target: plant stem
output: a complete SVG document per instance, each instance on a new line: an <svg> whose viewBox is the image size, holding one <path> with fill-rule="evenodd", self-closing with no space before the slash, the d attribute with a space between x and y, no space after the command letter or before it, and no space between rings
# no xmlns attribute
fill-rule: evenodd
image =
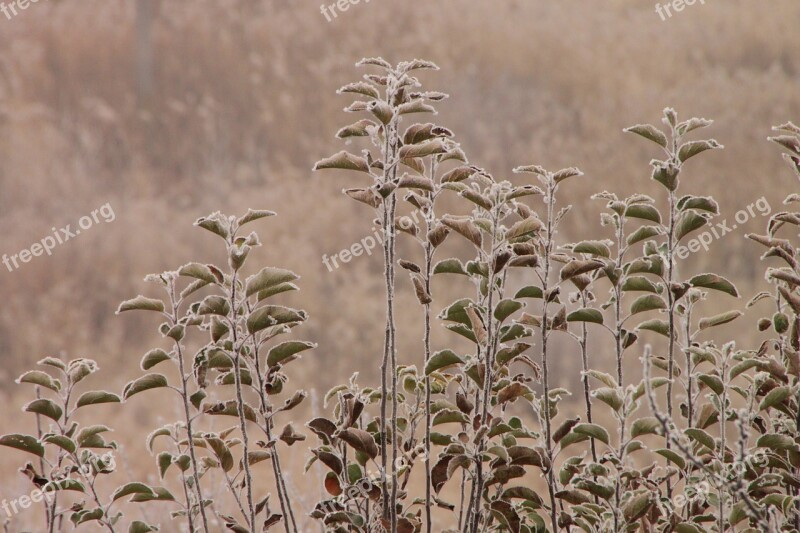
<svg viewBox="0 0 800 533"><path fill-rule="evenodd" d="M673 392L674 358L675 335L676 331L675 322L675 300L672 285L674 278L674 250L675 212L675 192L669 191L669 224L667 246L668 244L667 255L668 259L667 282L668 310L668 370L667 397L667 412L668 416L672 417L673 408L672 404ZM669 442L667 446L669 449Z"/></svg>
<svg viewBox="0 0 800 533"><path fill-rule="evenodd" d="M547 475L549 497L551 506L550 515L553 532L559 531L556 512L555 484L553 460L551 420L549 405L549 394L550 390L548 356L548 302L549 280L551 264L551 254L553 243L553 222L555 199L555 185L551 183L548 187L548 192L545 199L547 204L546 238L544 256L543 297L543 310L541 327L542 345L542 352L543 390L544 394L543 403L545 426L545 450L549 464Z"/></svg>
<svg viewBox="0 0 800 533"><path fill-rule="evenodd" d="M280 507L284 518L284 528L287 533L291 533L290 524L297 532L297 528L288 493L284 483L278 455L277 448L271 455L271 460ZM259 348L254 336L250 335L250 340L255 363L257 380L258 380L258 393L260 401L260 410L265 422L263 430L267 437L268 441L272 441L272 422L269 417L271 413L271 407L266 397L265 388L264 377L261 372L259 356ZM248 311L251 311L250 307L248 302Z"/></svg>
<svg viewBox="0 0 800 533"><path fill-rule="evenodd" d="M431 451L431 425L432 421L431 406L431 396L430 377L426 375L425 380L425 476L426 480L425 503L425 515L426 529L427 533L433 533L432 508L432 482L430 457ZM431 307L430 302L425 304L424 331L424 352L425 364L423 368L427 366L431 356ZM431 278L433 254L433 247L428 241L425 247L425 289L427 294L431 295ZM432 224L428 223L428 230Z"/></svg>
<svg viewBox="0 0 800 533"><path fill-rule="evenodd" d="M591 399L588 372L589 371L588 346L588 329L585 321L580 324L582 328L580 342L583 375L582 379L584 391L585 413L589 424L593 423ZM593 462L597 463L598 459L597 457L595 440L590 438L590 447ZM586 306L587 302L585 293L582 293L583 305Z"/></svg>
<svg viewBox="0 0 800 533"><path fill-rule="evenodd" d="M241 347L238 343L237 304L236 289L238 281L238 271L234 270L231 281L230 304L232 316L230 322L233 347L234 378L235 382L237 409L243 447L243 461L249 517L247 517L248 525L252 531L255 527L255 509L253 495L252 477L249 462L249 439L247 429L247 421L245 415L245 404L242 391L241 368Z"/></svg>
<svg viewBox="0 0 800 533"><path fill-rule="evenodd" d="M487 425L488 414L493 380L493 356L492 358L494 334L493 318L494 306L494 295L496 283L496 273L493 266L494 264L495 248L497 236L497 230L499 223L498 214L496 208L492 210L492 231L489 249L486 260L489 269L486 313L484 322L487 336L486 340L484 364L482 409L481 416L481 426ZM484 487L483 470L483 453L485 445L485 436L483 436L478 444L476 458L476 473L477 477L475 497L473 504L472 517L472 533L477 532L481 519L482 495Z"/></svg>
<svg viewBox="0 0 800 533"><path fill-rule="evenodd" d="M178 358L179 370L181 377L181 394L187 430L188 441L188 445L193 473L194 484L203 525L203 532L209 533L208 523L205 508L204 500L198 472L198 462L196 456L194 442L192 419L189 406L188 377L185 370L185 364L183 351L180 341L175 341L176 351ZM176 297L174 282L170 288L170 297L172 305L172 315L171 319L173 327L178 321L178 311L179 303ZM187 515L191 531L194 531L192 513L189 508Z"/></svg>

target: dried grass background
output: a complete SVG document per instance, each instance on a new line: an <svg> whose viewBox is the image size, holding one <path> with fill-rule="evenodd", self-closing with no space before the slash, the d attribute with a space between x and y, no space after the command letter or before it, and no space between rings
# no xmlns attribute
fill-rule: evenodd
<svg viewBox="0 0 800 533"><path fill-rule="evenodd" d="M43 356L58 353L95 358L102 368L99 386L117 391L135 375L141 354L158 343L150 316L114 316L118 302L141 291L144 274L173 268L189 260L220 259L210 237L190 226L196 218L215 210L240 214L248 207L274 209L281 215L260 225L264 245L249 263L281 265L302 275L302 290L290 300L313 317L303 335L321 346L295 368L297 383L320 392L358 370L365 380L377 380L382 338L381 257L361 257L330 274L321 261L372 232L367 214L338 192L352 180L310 173L313 162L340 149L332 137L344 119L335 89L353 78L353 63L364 56L381 55L393 62L418 56L435 61L443 71L425 77L428 86L451 94L435 121L452 129L474 163L502 177L514 166L536 161L550 168L577 165L588 174L568 199L582 208L567 231L596 230L597 210L587 197L598 190L656 192L648 177L648 147L623 137L623 126L656 119L664 106L716 120L712 133L726 148L691 167L689 192L715 195L726 218L764 194L776 211L792 179L766 138L770 125L800 118L800 4L793 0L708 0L661 22L651 2L572 0L548 3L542 0L361 2L329 24L320 13L318 3L282 0L154 0L152 94L137 96L136 13L134 0L47 0L33 5L10 22L0 15L0 253L13 254L109 201L118 216L13 272L0 268L0 373L0 393L7 408L0 417L0 434L20 429L20 392L12 379ZM133 477L152 475L154 461L144 450L143 435L176 413L163 410L157 394L96 413L98 419L109 413ZM712 269L730 278L748 298L761 278L758 247L744 241L744 234L764 227L759 216L689 262L698 272ZM400 362L419 361L418 311L406 279L400 279L401 332ZM14 498L29 491L28 482L15 471L22 454L2 451L0 498ZM577 385L578 352L565 344L554 375L556 384ZM744 343L756 343L755 327L730 329ZM303 457L298 457L294 477L300 488ZM18 517L24 522L37 516L32 508ZM451 294L434 294L444 308ZM436 344L448 339L435 330ZM609 365L606 354L591 355Z"/></svg>

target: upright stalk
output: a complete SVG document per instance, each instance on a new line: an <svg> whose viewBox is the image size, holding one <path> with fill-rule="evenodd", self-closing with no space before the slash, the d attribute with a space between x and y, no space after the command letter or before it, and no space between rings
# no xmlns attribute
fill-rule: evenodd
<svg viewBox="0 0 800 533"><path fill-rule="evenodd" d="M676 215L675 212L675 193L669 190L669 221L667 241L667 273L668 321L668 377L669 381L667 384L667 415L672 418L673 408L672 402L673 396L674 353L676 329L675 318L675 298L672 286L674 279L674 250L675 244L674 240ZM667 448L670 449L670 444L667 440Z"/></svg>
<svg viewBox="0 0 800 533"><path fill-rule="evenodd" d="M425 495L425 517L426 529L427 533L433 533L432 508L432 484L430 456L431 452L431 425L432 421L430 377L426 373L425 380L425 438L424 442L425 450L425 478L426 482ZM423 368L428 365L431 355L431 302L424 304L424 358L425 364ZM431 295L431 281L433 254L434 248L430 241L426 239L425 250L424 281L426 294ZM433 210L432 205L426 220L427 230L431 231L433 223Z"/></svg>
<svg viewBox="0 0 800 533"><path fill-rule="evenodd" d="M550 394L548 350L549 331L548 326L549 280L551 268L551 256L553 244L553 224L555 200L555 183L548 183L547 194L545 198L547 215L546 220L546 229L543 258L544 264L544 272L542 281L543 303L543 311L541 325L542 349L541 354L542 362L544 403L543 407L544 411L546 450L549 466L547 475L548 483L548 491L551 507L550 511L551 525L554 532L558 531L558 525L556 512L555 481L553 470L553 457L551 419L549 406Z"/></svg>
<svg viewBox="0 0 800 533"><path fill-rule="evenodd" d="M192 475L195 487L195 491L200 511L204 532L209 533L208 524L203 495L198 472L198 463L195 451L193 425L191 413L189 405L188 376L185 369L185 364L183 350L180 341L176 340L175 345L176 351L178 358L179 372L181 376L181 394L187 430L188 444L192 469ZM172 314L170 318L173 328L178 322L178 308L180 303L175 292L175 284L172 280L170 288L170 298L172 306ZM191 531L194 531L191 508L187 510L187 517Z"/></svg>
<svg viewBox="0 0 800 533"><path fill-rule="evenodd" d="M590 371L588 353L588 330L586 322L581 322L581 334L579 340L581 354L583 377L582 376L585 407L585 414L589 424L593 423L593 419L592 410L588 371ZM590 439L590 448L593 462L597 463L598 459L596 451L596 444L594 439ZM584 308L588 304L585 291L581 291L581 297Z"/></svg>
<svg viewBox="0 0 800 533"><path fill-rule="evenodd" d="M242 348L238 341L238 325L236 321L237 311L237 295L238 269L235 268L231 279L231 289L229 295L230 309L231 307L230 330L232 335L234 374L237 408L243 448L243 462L245 477L246 498L248 506L248 512L247 523L251 529L255 529L255 508L253 494L253 484L249 461L249 439L245 414L245 403L243 398L241 374L241 354Z"/></svg>
<svg viewBox="0 0 800 533"><path fill-rule="evenodd" d="M492 228L490 244L486 256L486 261L489 270L488 281L486 314L484 320L487 334L485 344L484 369L482 399L481 426L489 425L487 423L493 380L494 327L493 323L494 305L494 294L496 286L496 273L493 266L495 250L497 239L497 228L499 224L498 213L499 206L492 209ZM483 455L485 444L485 435L478 444L476 452L476 480L472 512L471 529L472 533L477 533L481 520L481 500L484 487L483 466Z"/></svg>

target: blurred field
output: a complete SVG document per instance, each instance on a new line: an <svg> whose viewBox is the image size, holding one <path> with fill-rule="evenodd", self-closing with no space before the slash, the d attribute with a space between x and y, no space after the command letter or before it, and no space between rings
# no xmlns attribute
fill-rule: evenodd
<svg viewBox="0 0 800 533"><path fill-rule="evenodd" d="M799 3L792 1L708 0L661 22L651 2L570 0L552 3L539 0L362 2L328 23L316 3L272 0L174 0L153 3L151 84L146 83L138 56L135 1L50 0L33 5L11 21L0 16L0 220L3 253L13 254L110 201L117 220L97 227L13 272L0 268L0 353L3 359L0 393L9 407L0 418L0 434L19 429L20 388L12 380L41 357L59 352L98 359L102 386L116 391L137 374L140 355L160 342L149 317L113 315L119 301L145 291L142 276L188 262L222 259L211 235L191 227L196 218L216 210L236 215L250 207L277 210L280 216L259 224L264 245L249 262L279 265L300 273L302 290L290 300L313 316L304 336L321 345L297 367L296 383L321 392L359 370L365 383L376 378L382 337L380 256L361 257L330 274L321 261L372 232L368 214L338 192L355 182L348 175L311 175L314 161L341 149L333 134L351 118L340 111L347 102L333 92L359 75L352 66L360 57L381 55L393 62L418 56L435 61L443 71L424 76L428 87L452 94L434 121L453 129L472 162L504 177L518 164L538 163L553 168L575 165L587 172L583 183L570 189L576 208L564 241L588 230L600 238L597 209L587 197L599 191L660 193L649 181L650 148L622 133L623 126L659 119L662 107L717 120L710 132L728 149L699 160L690 169L691 192L715 195L728 218L764 194L775 211L794 182L766 138L772 125L800 117ZM758 247L746 243L744 233L763 229L757 218L691 259L692 270L715 269L731 278L748 298L762 278ZM177 416L141 398L113 414L132 474L142 476L153 470L142 439L159 422ZM401 358L405 363L419 362L417 308L405 279L401 278ZM6 451L0 454L1 498L28 492L26 480L14 470L22 457ZM565 344L555 380L576 384L578 353ZM460 287L433 296L443 308ZM756 342L749 327L739 341ZM436 345L451 341L437 330ZM300 476L302 456L293 470Z"/></svg>

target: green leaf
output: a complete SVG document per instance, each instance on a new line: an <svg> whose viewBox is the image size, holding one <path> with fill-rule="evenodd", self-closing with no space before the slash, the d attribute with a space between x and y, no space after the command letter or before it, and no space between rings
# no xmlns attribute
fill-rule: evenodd
<svg viewBox="0 0 800 533"><path fill-rule="evenodd" d="M502 366L508 363L523 353L531 347L531 345L526 343L515 343L513 346L500 349L495 356L497 364Z"/></svg>
<svg viewBox="0 0 800 533"><path fill-rule="evenodd" d="M627 237L626 241L629 246L650 238L660 235L663 233L661 229L657 227L653 226L642 226L633 233Z"/></svg>
<svg viewBox="0 0 800 533"><path fill-rule="evenodd" d="M63 411L61 407L51 400L47 399L37 399L24 406L23 410L27 412L32 412L49 418L55 421L60 421L63 414Z"/></svg>
<svg viewBox="0 0 800 533"><path fill-rule="evenodd" d="M693 524L687 522L683 522L675 526L675 533L704 533L704 530Z"/></svg>
<svg viewBox="0 0 800 533"><path fill-rule="evenodd" d="M543 292L541 288L536 286L526 286L519 290L514 297L515 299L526 298L532 298L539 299L543 298Z"/></svg>
<svg viewBox="0 0 800 533"><path fill-rule="evenodd" d="M306 320L307 316L305 312L281 306L268 305L259 308L250 314L247 321L247 328L250 333L256 333L270 327L285 324L290 324L302 322Z"/></svg>
<svg viewBox="0 0 800 533"><path fill-rule="evenodd" d="M165 501L175 501L174 497L165 487L151 487L153 494L139 493L135 494L130 500L132 502Z"/></svg>
<svg viewBox="0 0 800 533"><path fill-rule="evenodd" d="M155 494L149 486L139 482L130 482L115 490L110 500L113 502L121 498L134 494L144 494L150 496L155 496Z"/></svg>
<svg viewBox="0 0 800 533"><path fill-rule="evenodd" d="M452 274L469 275L459 259L451 258L438 262L434 267L433 274L443 274L445 273Z"/></svg>
<svg viewBox="0 0 800 533"><path fill-rule="evenodd" d="M257 296L258 303L275 295L285 292L299 290L298 286L292 283L286 283L282 284L276 285L264 291L259 292Z"/></svg>
<svg viewBox="0 0 800 533"><path fill-rule="evenodd" d="M428 376L437 371L459 364L464 364L465 361L452 351L450 350L445 350L434 353L425 366L425 375Z"/></svg>
<svg viewBox="0 0 800 533"><path fill-rule="evenodd" d="M603 314L598 309L590 309L582 309L571 312L567 317L567 322L589 322L602 325L604 320Z"/></svg>
<svg viewBox="0 0 800 533"><path fill-rule="evenodd" d="M504 299L497 304L494 310L494 316L498 321L502 322L514 313L526 306L521 302L509 299Z"/></svg>
<svg viewBox="0 0 800 533"><path fill-rule="evenodd" d="M475 305L473 301L469 299L462 299L455 302L446 308L439 314L439 318L446 321L455 322L462 324L466 326L471 326L470 320L466 312L466 308Z"/></svg>
<svg viewBox="0 0 800 533"><path fill-rule="evenodd" d="M699 381L709 387L715 394L720 395L724 392L724 385L722 381L719 377L713 375L707 374L702 374L698 376L698 381Z"/></svg>
<svg viewBox="0 0 800 533"><path fill-rule="evenodd" d="M144 522L140 521L133 521L128 529L128 533L146 533L160 530L157 526L152 526Z"/></svg>
<svg viewBox="0 0 800 533"><path fill-rule="evenodd" d="M201 217L195 221L194 225L200 227L217 235L226 240L229 238L229 224L227 218L219 212L216 212L204 217Z"/></svg>
<svg viewBox="0 0 800 533"><path fill-rule="evenodd" d="M660 293L660 288L657 284L642 276L631 276L626 278L622 285L621 290L627 292L649 292L655 294Z"/></svg>
<svg viewBox="0 0 800 533"><path fill-rule="evenodd" d="M168 452L160 452L157 457L157 463L159 471L160 479L163 480L168 469L173 463L173 456Z"/></svg>
<svg viewBox="0 0 800 533"><path fill-rule="evenodd" d="M49 434L42 437L42 442L53 444L63 449L69 453L74 453L77 449L77 443L70 438L62 435Z"/></svg>
<svg viewBox="0 0 800 533"><path fill-rule="evenodd" d="M77 407L81 407L89 405L108 403L120 403L121 399L118 395L104 391L90 391L81 395L77 402Z"/></svg>
<svg viewBox="0 0 800 533"><path fill-rule="evenodd" d="M113 431L108 426L102 425L92 425L94 426L83 427L78 433L75 438L76 441L80 447L93 448L107 448L108 446L99 435L102 433Z"/></svg>
<svg viewBox="0 0 800 533"><path fill-rule="evenodd" d="M124 302L120 305L117 311L117 314L127 311L134 310L141 310L163 312L165 308L164 304L161 300L149 298L140 295L135 298Z"/></svg>
<svg viewBox="0 0 800 533"><path fill-rule="evenodd" d="M643 322L637 326L637 329L642 330L646 330L654 332L669 338L669 325L666 321L658 319L654 319Z"/></svg>
<svg viewBox="0 0 800 533"><path fill-rule="evenodd" d="M711 197L702 197L687 195L680 199L677 204L677 209L682 210L695 209L711 213L715 215L719 215L719 207L716 201Z"/></svg>
<svg viewBox="0 0 800 533"><path fill-rule="evenodd" d="M681 162L684 162L693 157L705 151L713 149L718 149L723 147L716 140L702 140L700 141L691 141L684 144L679 148L678 156Z"/></svg>
<svg viewBox="0 0 800 533"><path fill-rule="evenodd" d="M50 366L61 370L65 372L67 367L64 362L56 358L52 357L46 357L36 363L39 365Z"/></svg>
<svg viewBox="0 0 800 533"><path fill-rule="evenodd" d="M631 275L636 274L644 274L644 273L656 275L662 277L664 276L665 268L664 263L660 256L655 255L641 258L632 261L626 265L627 270L627 274Z"/></svg>
<svg viewBox="0 0 800 533"><path fill-rule="evenodd" d="M535 502L541 506L541 498L532 488L518 486L508 488L503 491L501 497L502 500L511 499L520 499Z"/></svg>
<svg viewBox="0 0 800 533"><path fill-rule="evenodd" d="M287 341L275 346L269 350L267 358L267 363L269 367L273 367L279 364L288 358L307 350L317 348L316 344L310 342L300 341Z"/></svg>
<svg viewBox="0 0 800 533"><path fill-rule="evenodd" d="M664 310L668 307L665 301L659 296L650 294L639 297L635 300L631 306L630 311L632 315L655 310Z"/></svg>
<svg viewBox="0 0 800 533"><path fill-rule="evenodd" d="M637 521L645 515L653 504L653 495L650 491L646 489L642 491L634 493L622 506L623 516L629 524Z"/></svg>
<svg viewBox="0 0 800 533"><path fill-rule="evenodd" d="M36 370L26 372L19 377L16 381L18 384L25 383L29 383L45 387L56 392L60 391L61 388L61 384L59 380L54 380L47 372Z"/></svg>
<svg viewBox="0 0 800 533"><path fill-rule="evenodd" d="M682 238L706 225L709 217L698 214L693 211L689 211L683 213L677 223L675 229L675 241L679 242Z"/></svg>
<svg viewBox="0 0 800 533"><path fill-rule="evenodd" d="M78 492L85 493L86 490L84 484L74 479L69 478L65 478L58 481L52 481L47 487L48 491L52 490L57 491L73 491Z"/></svg>
<svg viewBox="0 0 800 533"><path fill-rule="evenodd" d="M775 451L792 450L796 450L797 446L793 439L786 435L772 433L761 436L757 441L755 446L767 448Z"/></svg>
<svg viewBox="0 0 800 533"><path fill-rule="evenodd" d="M713 124L713 121L702 118L693 117L689 119L678 124L676 129L678 134L682 136L693 131L697 129L705 128ZM678 533L684 533L683 531Z"/></svg>
<svg viewBox="0 0 800 533"><path fill-rule="evenodd" d="M206 442L217 458L223 471L228 472L234 467L234 458L228 446L221 438L214 436L205 437Z"/></svg>
<svg viewBox="0 0 800 533"><path fill-rule="evenodd" d="M231 401L221 402L210 406L204 411L210 415L239 417L239 410L235 400L229 400ZM256 423L258 422L258 417L254 409L245 403L244 408L244 416L246 420Z"/></svg>
<svg viewBox="0 0 800 533"><path fill-rule="evenodd" d="M267 267L246 279L246 296L249 297L258 292L270 289L275 286L294 281L299 279L299 276L290 271L277 268Z"/></svg>
<svg viewBox="0 0 800 533"><path fill-rule="evenodd" d="M658 435L662 428L660 422L654 417L644 417L636 420L631 427L631 438L635 438L641 436L641 435L652 434Z"/></svg>
<svg viewBox="0 0 800 533"><path fill-rule="evenodd" d="M738 318L744 314L740 311L736 310L720 314L710 317L704 318L699 321L699 327L701 331L709 328L714 327L728 323Z"/></svg>
<svg viewBox="0 0 800 533"><path fill-rule="evenodd" d="M39 457L44 457L45 450L39 440L32 436L20 434L9 434L0 437L0 446L4 446L27 452L35 455Z"/></svg>
<svg viewBox="0 0 800 533"><path fill-rule="evenodd" d="M582 253L605 257L606 258L610 258L611 252L607 244L601 241L584 241L573 247L573 253Z"/></svg>
<svg viewBox="0 0 800 533"><path fill-rule="evenodd" d="M665 148L667 147L668 140L665 134L654 126L649 124L639 124L625 129L626 132L634 133L643 137Z"/></svg>
<svg viewBox="0 0 800 533"><path fill-rule="evenodd" d="M142 370L146 371L150 369L160 363L171 359L170 355L163 350L159 349L153 349L146 353L143 357L140 365Z"/></svg>
<svg viewBox="0 0 800 533"><path fill-rule="evenodd" d="M100 521L105 515L103 509L98 507L93 509L82 509L75 512L70 516L70 521L76 526L93 521Z"/></svg>
<svg viewBox="0 0 800 533"><path fill-rule="evenodd" d="M624 213L625 217L634 218L645 220L659 224L661 223L661 215L657 208L651 205L645 204L635 204L627 207Z"/></svg>
<svg viewBox="0 0 800 533"><path fill-rule="evenodd" d="M734 297L740 297L736 288L729 280L712 273L707 273L695 276L689 280L689 284L695 287L711 289L726 293Z"/></svg>
<svg viewBox="0 0 800 533"><path fill-rule="evenodd" d="M589 370L584 373L588 376L596 379L607 386L613 388L617 388L618 386L616 379L609 374L595 370Z"/></svg>
<svg viewBox="0 0 800 533"><path fill-rule="evenodd" d="M684 432L689 438L701 444L707 448L712 451L716 450L716 443L713 437L703 430L696 428L687 428Z"/></svg>
<svg viewBox="0 0 800 533"><path fill-rule="evenodd" d="M241 227L242 226L251 222L276 215L276 213L268 210L254 210L249 208L246 214L241 217L237 220L237 225Z"/></svg>
<svg viewBox="0 0 800 533"><path fill-rule="evenodd" d="M158 388L168 387L168 383L167 379L164 375L152 373L154 374L148 374L126 384L123 390L123 399L127 400L134 395L147 390Z"/></svg>
<svg viewBox="0 0 800 533"><path fill-rule="evenodd" d="M443 409L435 414L432 421L432 426L449 423L458 423L465 424L469 422L469 417L460 411L449 409Z"/></svg>
<svg viewBox="0 0 800 533"><path fill-rule="evenodd" d="M230 305L225 297L218 295L210 295L203 299L196 311L197 315L217 315L225 317L230 313Z"/></svg>
<svg viewBox="0 0 800 533"><path fill-rule="evenodd" d="M619 411L623 405L623 400L615 388L605 387L596 390L592 392L592 395L609 406L616 411Z"/></svg>
<svg viewBox="0 0 800 533"><path fill-rule="evenodd" d="M769 392L760 403L759 410L765 410L781 404L791 396L791 389L785 385L774 389Z"/></svg>
<svg viewBox="0 0 800 533"><path fill-rule="evenodd" d="M684 470L686 466L685 460L673 450L667 449L659 449L654 452L664 457L676 465L682 470Z"/></svg>
<svg viewBox="0 0 800 533"><path fill-rule="evenodd" d="M179 275L197 279L209 284L217 283L217 279L208 266L200 263L190 263L181 267L178 272Z"/></svg>
<svg viewBox="0 0 800 533"><path fill-rule="evenodd" d="M585 423L583 424L579 424L574 427L572 431L580 435L584 435L600 441L608 445L610 441L608 433L603 427L596 424L589 424Z"/></svg>

